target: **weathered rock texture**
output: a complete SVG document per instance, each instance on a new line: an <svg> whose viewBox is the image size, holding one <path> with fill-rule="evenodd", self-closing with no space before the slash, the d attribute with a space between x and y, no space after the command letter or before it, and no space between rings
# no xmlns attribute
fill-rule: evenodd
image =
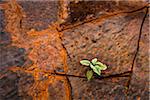
<svg viewBox="0 0 150 100"><path fill-rule="evenodd" d="M4 27L4 20L3 22L4 17L4 13L1 9L0 12L0 30L1 32Z"/></svg>
<svg viewBox="0 0 150 100"><path fill-rule="evenodd" d="M76 1L76 2L73 1L68 3L67 1L66 4L67 4L69 8L66 12L68 12L68 14L66 18L64 19L68 20L61 26L67 25L68 27L74 23L79 24L85 22L86 22L97 19L102 18L109 15L111 16L112 15L118 14L124 12L124 13L127 12L131 12L131 13L139 9L142 9L146 4L146 2L140 1L136 0L138 1L125 0L125 1L120 0L104 1L106 0L102 1L96 1L98 0L91 1L81 0L83 1L77 0ZM65 12L62 13L66 14Z"/></svg>
<svg viewBox="0 0 150 100"><path fill-rule="evenodd" d="M93 80L89 82L88 83L86 79L70 78L69 78L71 82L72 88L72 96L73 100L92 100L90 99L97 100L103 99L107 100L111 100L109 99L112 98L112 100L117 99L126 99L125 89L125 85L127 78L123 78L123 77L121 78L110 79L98 80Z"/></svg>
<svg viewBox="0 0 150 100"><path fill-rule="evenodd" d="M49 24L52 22L55 22L57 20L58 16L58 12L59 6L58 1L39 1L37 2L33 0L34 1L22 1L18 2L21 6L23 9L25 13L25 16L23 20L22 21L22 27L25 27L29 29L34 29L39 31L45 29L47 29Z"/></svg>
<svg viewBox="0 0 150 100"><path fill-rule="evenodd" d="M80 66L79 61L83 59L91 59L96 57L102 61L100 62L102 62L109 66L107 72L106 70L106 75L121 73L128 71L130 71L131 66L133 57L136 50L136 46L138 36L140 29L141 20L144 14L143 12L136 12L138 13L130 14L125 14L111 17L104 20L85 24L68 30L67 31L63 31L63 41L64 45L68 52L71 58L69 63L68 61L69 69L69 74L79 74L79 75L83 74L85 68Z"/></svg>
<svg viewBox="0 0 150 100"><path fill-rule="evenodd" d="M149 16L147 15L148 11L148 2L144 0L130 1L132 0L120 1L116 0L112 1L80 1L76 0L72 1L65 0L55 1L31 1L21 0L17 1L11 0L10 2L6 1L0 2L0 100L102 100L100 99L109 100L149 100L149 52L148 54L149 46ZM85 74L85 72L90 69L79 64L80 60L85 59L91 60L91 59L96 57L100 61L104 63L108 66L107 70L102 72L102 76L97 76L96 73L91 81L87 81Z"/></svg>
<svg viewBox="0 0 150 100"><path fill-rule="evenodd" d="M129 99L136 99L140 98L142 100L148 100L149 98L149 91L148 93L149 89L149 45L148 47L149 43L149 20L148 15L145 21L142 29L142 33L141 38L139 42L139 52L137 54L137 58L136 56L135 63L133 69L133 74L131 78L131 82L130 86L131 85L129 90L130 92Z"/></svg>

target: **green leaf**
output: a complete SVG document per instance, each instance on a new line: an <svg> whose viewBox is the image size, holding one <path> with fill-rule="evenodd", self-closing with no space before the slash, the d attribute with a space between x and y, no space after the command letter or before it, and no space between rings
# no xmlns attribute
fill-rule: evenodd
<svg viewBox="0 0 150 100"><path fill-rule="evenodd" d="M101 74L101 70L100 66L96 65L95 67L94 65L95 69L93 71L99 75Z"/></svg>
<svg viewBox="0 0 150 100"><path fill-rule="evenodd" d="M90 65L91 69L95 69L95 68L90 62Z"/></svg>
<svg viewBox="0 0 150 100"><path fill-rule="evenodd" d="M91 63L90 66L94 72L98 74L99 76L101 72L101 71L99 66L93 66Z"/></svg>
<svg viewBox="0 0 150 100"><path fill-rule="evenodd" d="M90 65L90 61L86 60L82 60L79 62L83 65L88 66Z"/></svg>
<svg viewBox="0 0 150 100"><path fill-rule="evenodd" d="M90 79L91 81L91 79L93 75L93 71L91 70L89 71L87 71L86 76L89 82Z"/></svg>
<svg viewBox="0 0 150 100"><path fill-rule="evenodd" d="M92 59L92 64L95 65L97 61L97 58L93 58L95 59Z"/></svg>
<svg viewBox="0 0 150 100"><path fill-rule="evenodd" d="M100 66L101 70L106 70L107 68L108 67L104 64L100 62L96 62L96 65Z"/></svg>
<svg viewBox="0 0 150 100"><path fill-rule="evenodd" d="M97 69L93 69L94 72L99 75L101 74L101 70Z"/></svg>

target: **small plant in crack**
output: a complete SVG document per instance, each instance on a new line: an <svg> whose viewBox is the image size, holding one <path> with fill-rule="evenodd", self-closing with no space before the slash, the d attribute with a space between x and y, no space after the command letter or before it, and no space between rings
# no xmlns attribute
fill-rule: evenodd
<svg viewBox="0 0 150 100"><path fill-rule="evenodd" d="M89 66L91 69L92 70L88 70L86 73L86 76L88 80L92 80L91 79L93 75L93 71L94 72L98 75L100 76L101 75L101 71L104 70L108 69L106 68L108 67L104 64L98 61L97 58L92 59L91 61L87 60L81 60L80 63L85 66Z"/></svg>

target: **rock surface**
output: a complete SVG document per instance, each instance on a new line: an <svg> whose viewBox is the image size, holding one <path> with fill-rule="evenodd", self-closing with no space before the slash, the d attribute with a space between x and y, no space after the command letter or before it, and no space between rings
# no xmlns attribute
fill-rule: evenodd
<svg viewBox="0 0 150 100"><path fill-rule="evenodd" d="M67 100L98 100L102 99L109 100L139 100L137 99L145 100L149 100L149 61L148 57L149 43L149 17L148 15L142 27L141 25L146 11L146 6L148 1L144 0L138 1L132 1L128 0L124 1L120 1L116 0L112 1L79 1L77 0L66 3L68 12L62 12L68 14L68 16L65 20L65 22L60 25L59 15L60 17L59 7L63 5L58 1L30 1L23 0L15 2L13 1L6 3L8 1L0 2L0 100ZM80 65L80 60L85 59L91 60L91 59L96 57L100 61L107 65L108 69L102 72L102 76L98 77L95 73L91 81L87 81L85 74L88 69L90 68ZM140 38L139 38L141 26L143 31ZM139 42L139 49L136 48ZM133 61L135 55L135 63ZM55 22L55 24L51 23Z"/></svg>
<svg viewBox="0 0 150 100"><path fill-rule="evenodd" d="M3 10L0 10L0 30L1 32L4 27L4 19L3 21L4 17L4 13Z"/></svg>
<svg viewBox="0 0 150 100"><path fill-rule="evenodd" d="M142 18L144 14L143 12L135 12L134 14L122 15L117 16L113 16L104 20L97 22L89 23L64 31L63 32L63 43L71 59L68 59L69 72L67 73L71 74L75 74L82 75L85 73L85 68L79 64L80 60L85 59L86 59L90 60L94 58L98 58L98 60L108 65L108 70L102 75L106 75L122 73L128 71L130 71L134 54L136 50L136 46L138 36L140 29L140 25L142 21Z"/></svg>
<svg viewBox="0 0 150 100"><path fill-rule="evenodd" d="M36 1L32 0L34 1L20 1L19 3L23 9L25 13L24 19L22 21L22 27L24 27L30 29L34 29L39 31L45 29L47 29L50 23L55 22L57 20L58 16L58 10L59 4L58 6L58 1L47 1L49 0L43 1Z"/></svg>
<svg viewBox="0 0 150 100"><path fill-rule="evenodd" d="M72 96L73 100L92 100L90 99L97 100L103 99L107 100L110 100L111 97L111 100L122 99L120 100L126 99L125 90L126 90L125 85L127 78L123 78L123 77L121 78L114 78L113 80L113 78L101 80L93 80L89 82L85 79L71 78L69 78L72 86Z"/></svg>
<svg viewBox="0 0 150 100"><path fill-rule="evenodd" d="M140 98L142 100L148 100L149 98L149 45L148 47L149 43L149 18L148 15L145 21L143 26L141 38L139 44L139 50L137 56L135 60L135 63L133 69L133 74L131 79L131 83L130 90L129 89L130 94L129 99L136 99Z"/></svg>
<svg viewBox="0 0 150 100"><path fill-rule="evenodd" d="M116 13L127 12L131 12L138 9L143 7L143 6L147 4L145 0L145 3L143 0L137 1L126 0L124 1L119 0L105 1L96 1L98 0L91 1L81 0L83 1L76 0L76 2L72 1L68 3L68 12L69 12L67 20L65 24L66 25L72 24L82 21L92 20L94 19L103 17L103 16L112 14Z"/></svg>

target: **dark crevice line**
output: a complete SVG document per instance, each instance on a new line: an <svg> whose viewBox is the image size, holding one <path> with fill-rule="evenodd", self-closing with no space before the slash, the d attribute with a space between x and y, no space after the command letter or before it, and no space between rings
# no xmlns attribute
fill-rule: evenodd
<svg viewBox="0 0 150 100"><path fill-rule="evenodd" d="M123 13L131 13L139 11L144 9L148 7L148 4L138 9L131 11L127 12L127 11Z"/></svg>
<svg viewBox="0 0 150 100"><path fill-rule="evenodd" d="M75 75L65 74L58 73L54 72L56 73L51 73L52 75L63 76L72 77L83 78L87 78L84 76L79 76Z"/></svg>
<svg viewBox="0 0 150 100"><path fill-rule="evenodd" d="M69 59L71 60L71 58L66 48L62 42L62 44L62 45L66 52ZM62 38L60 38L61 40L62 41Z"/></svg>
<svg viewBox="0 0 150 100"><path fill-rule="evenodd" d="M19 22L20 25L19 28L22 29L22 18Z"/></svg>
<svg viewBox="0 0 150 100"><path fill-rule="evenodd" d="M69 26L65 28L63 28L57 31L61 32L66 30L71 29L78 26L88 23L99 20L99 19L103 19L103 17L101 17L99 18L94 18L90 20L85 20L87 21L80 22L74 25ZM140 8L132 11L126 12L128 11L124 12L121 12L110 15L108 15L104 16L104 17L108 16L109 17L114 16L119 14L130 13L137 12L142 10L146 8L147 8L147 4L146 6Z"/></svg>
<svg viewBox="0 0 150 100"><path fill-rule="evenodd" d="M99 79L100 80L108 78L112 78L121 77L129 77L129 76L131 72L132 71L127 71L127 72L116 74L111 75L107 76L94 77L94 79ZM63 76L71 77L82 78L86 79L86 77L84 76L79 76L75 75L65 74L58 73L54 72L56 73L51 73L52 75Z"/></svg>
<svg viewBox="0 0 150 100"><path fill-rule="evenodd" d="M127 87L129 88L131 81L133 73L134 63L135 65L136 58L138 54L139 50L141 37L142 35L142 31L145 20L148 13L148 8L147 6L146 13L143 18L141 25L139 34L138 38L136 51L134 56L133 59L131 69L131 73L127 83ZM127 92L128 92L128 91L127 90Z"/></svg>
<svg viewBox="0 0 150 100"><path fill-rule="evenodd" d="M61 34L59 34L59 39L60 37L62 47L64 48L67 54L67 55L71 61L71 58L65 46L62 42L63 40ZM59 29L56 28L56 29L59 33Z"/></svg>
<svg viewBox="0 0 150 100"><path fill-rule="evenodd" d="M70 81L67 75L66 74L66 79L70 89L70 95L69 99L72 100L73 100L72 93L72 86Z"/></svg>
<svg viewBox="0 0 150 100"><path fill-rule="evenodd" d="M118 76L113 75L115 76L112 75L104 77L93 78L97 80L109 79L122 77L129 77L131 75L116 75Z"/></svg>
<svg viewBox="0 0 150 100"><path fill-rule="evenodd" d="M130 75L131 71L127 71L127 72L120 73L118 74L114 74L107 76L100 77L97 79L101 78L100 79L108 78L121 77L128 77Z"/></svg>
<svg viewBox="0 0 150 100"><path fill-rule="evenodd" d="M69 100L73 100L72 93L72 86L69 79L67 75L65 73L65 75L67 82L68 86L69 84L70 94ZM65 46L62 42L63 40L61 34L59 33L59 39L60 37L62 47L63 47L66 52L68 57L67 58L69 57L70 61L71 59L71 58ZM56 76L56 71L54 71L54 72ZM57 28L55 29L59 32L58 30ZM67 60L67 59L66 58L66 60ZM66 62L67 64L67 61ZM67 66L68 68L68 65Z"/></svg>

